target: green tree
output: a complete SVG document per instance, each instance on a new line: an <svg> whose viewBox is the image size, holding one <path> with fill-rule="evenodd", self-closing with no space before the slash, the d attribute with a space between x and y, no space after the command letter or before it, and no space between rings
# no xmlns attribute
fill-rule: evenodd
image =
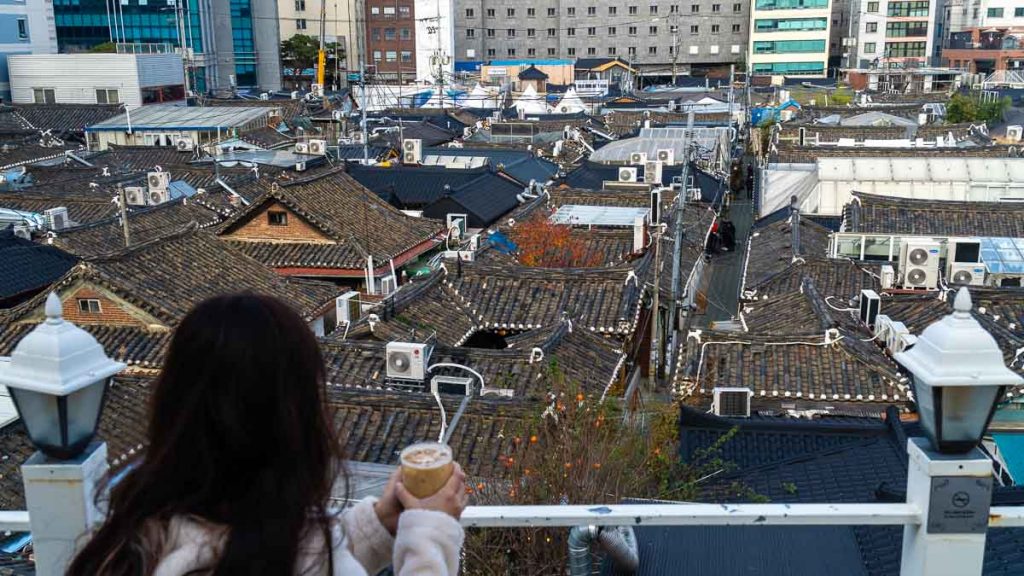
<svg viewBox="0 0 1024 576"><path fill-rule="evenodd" d="M298 34L281 42L281 58L286 67L293 68L300 72L315 66L319 48L319 43L318 39L307 35Z"/></svg>
<svg viewBox="0 0 1024 576"><path fill-rule="evenodd" d="M89 53L112 53L116 52L116 45L112 42L105 42L94 46L89 49Z"/></svg>
<svg viewBox="0 0 1024 576"><path fill-rule="evenodd" d="M845 106L851 103L854 97L853 93L845 86L840 85L830 96L831 104L838 106Z"/></svg>
<svg viewBox="0 0 1024 576"><path fill-rule="evenodd" d="M951 98L946 107L946 121L950 123L974 122L978 117L978 104L977 99L960 93L955 93Z"/></svg>

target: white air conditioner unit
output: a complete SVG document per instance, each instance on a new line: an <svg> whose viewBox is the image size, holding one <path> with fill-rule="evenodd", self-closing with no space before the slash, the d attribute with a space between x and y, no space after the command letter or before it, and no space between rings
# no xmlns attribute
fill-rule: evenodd
<svg viewBox="0 0 1024 576"><path fill-rule="evenodd" d="M270 99L270 94L266 92L264 92L260 94L260 100L267 101L271 100Z"/></svg>
<svg viewBox="0 0 1024 576"><path fill-rule="evenodd" d="M459 259L464 262L474 262L476 253L470 250L461 250L463 251L458 251Z"/></svg>
<svg viewBox="0 0 1024 576"><path fill-rule="evenodd" d="M662 182L662 162L655 160L645 162L644 167L644 182L650 184L656 184L660 185Z"/></svg>
<svg viewBox="0 0 1024 576"><path fill-rule="evenodd" d="M322 93L322 86L316 83L312 83L310 91L311 95L315 97L319 97Z"/></svg>
<svg viewBox="0 0 1024 576"><path fill-rule="evenodd" d="M354 132L351 137L353 144L363 144L365 139L363 132Z"/></svg>
<svg viewBox="0 0 1024 576"><path fill-rule="evenodd" d="M984 285L985 277L985 266L981 263L965 263L949 262L947 266L946 276L946 280L949 284L960 285L980 286Z"/></svg>
<svg viewBox="0 0 1024 576"><path fill-rule="evenodd" d="M674 153L674 149L659 149L656 153L656 159L660 162L665 165L671 165L675 164Z"/></svg>
<svg viewBox="0 0 1024 576"><path fill-rule="evenodd" d="M359 319L361 315L361 310L359 298L359 293L355 291L349 291L336 298L336 319L338 324L347 323L351 323Z"/></svg>
<svg viewBox="0 0 1024 576"><path fill-rule="evenodd" d="M910 332L906 325L902 322L892 321L886 335L886 347L890 354L896 354L904 351L907 347L915 342L916 338Z"/></svg>
<svg viewBox="0 0 1024 576"><path fill-rule="evenodd" d="M431 349L428 345L420 343L390 342L386 345L386 377L392 379L424 381L426 375Z"/></svg>
<svg viewBox="0 0 1024 576"><path fill-rule="evenodd" d="M453 227L457 229L457 233L455 237L458 239L463 237L465 234L467 229L468 215L461 213L450 213L446 215L446 222L447 230L452 231Z"/></svg>
<svg viewBox="0 0 1024 576"><path fill-rule="evenodd" d="M870 327L874 325L877 316L879 315L881 306L881 298L874 290L864 289L860 292L859 305L859 319L862 324Z"/></svg>
<svg viewBox="0 0 1024 576"><path fill-rule="evenodd" d="M885 346L887 335L891 329L891 326L893 322L889 316L882 314L876 316L874 325L872 329L872 334L881 345Z"/></svg>
<svg viewBox="0 0 1024 576"><path fill-rule="evenodd" d="M295 153L300 154L310 154L310 147L309 143L303 142L299 142L295 144Z"/></svg>
<svg viewBox="0 0 1024 576"><path fill-rule="evenodd" d="M469 242L468 249L475 252L479 250L480 234L475 234L469 237Z"/></svg>
<svg viewBox="0 0 1024 576"><path fill-rule="evenodd" d="M175 142L175 148L180 152L192 151L196 147L192 139L187 137L178 138Z"/></svg>
<svg viewBox="0 0 1024 576"><path fill-rule="evenodd" d="M16 237L28 240L32 240L31 227L27 225L17 225L13 227L13 232Z"/></svg>
<svg viewBox="0 0 1024 576"><path fill-rule="evenodd" d="M397 289L397 282L394 276L389 275L381 279L380 286L380 295L385 297L389 296L394 293Z"/></svg>
<svg viewBox="0 0 1024 576"><path fill-rule="evenodd" d="M404 139L402 145L403 159L403 163L412 164L418 164L422 162L422 139Z"/></svg>
<svg viewBox="0 0 1024 576"><path fill-rule="evenodd" d="M632 167L620 167L618 173L618 180L621 182L637 182L638 177L637 174L637 169Z"/></svg>
<svg viewBox="0 0 1024 576"><path fill-rule="evenodd" d="M290 95L291 99L296 100L300 98L300 92L298 91L292 91Z"/></svg>
<svg viewBox="0 0 1024 576"><path fill-rule="evenodd" d="M127 204L137 206L146 205L146 199L145 190L141 187L125 187L124 189L125 197Z"/></svg>
<svg viewBox="0 0 1024 576"><path fill-rule="evenodd" d="M295 170L299 172L305 171L307 167L305 162L298 162L295 166Z"/></svg>
<svg viewBox="0 0 1024 576"><path fill-rule="evenodd" d="M643 164L647 161L647 157L646 153L640 152L632 152L629 157L629 164L638 166Z"/></svg>
<svg viewBox="0 0 1024 576"><path fill-rule="evenodd" d="M170 199L168 190L164 188L162 189L150 189L147 196L148 204L151 205L158 205L166 202Z"/></svg>
<svg viewBox="0 0 1024 576"><path fill-rule="evenodd" d="M66 207L58 207L56 208L48 209L44 211L44 215L46 226L48 230L60 230L68 226L68 211Z"/></svg>
<svg viewBox="0 0 1024 576"><path fill-rule="evenodd" d="M940 244L932 240L922 239L907 239L901 244L900 263L900 273L903 288L915 288L934 289L938 286Z"/></svg>
<svg viewBox="0 0 1024 576"><path fill-rule="evenodd" d="M310 154L319 155L325 155L327 151L327 143L325 140L313 139L308 142L308 148Z"/></svg>
<svg viewBox="0 0 1024 576"><path fill-rule="evenodd" d="M432 378L430 388L432 395L445 394L465 396L471 396L474 378L438 375Z"/></svg>
<svg viewBox="0 0 1024 576"><path fill-rule="evenodd" d="M1018 125L1011 125L1006 127L1006 138L1013 142L1020 142L1024 136L1024 126Z"/></svg>
<svg viewBox="0 0 1024 576"><path fill-rule="evenodd" d="M713 390L713 413L718 416L737 417L749 417L751 409L751 396L753 395L750 389L745 387L715 387Z"/></svg>
<svg viewBox="0 0 1024 576"><path fill-rule="evenodd" d="M168 187L170 180L170 176L169 172L160 171L156 172L149 172L147 175L147 182L148 186L151 190L156 189L165 189Z"/></svg>
<svg viewBox="0 0 1024 576"><path fill-rule="evenodd" d="M882 289L891 289L895 284L895 270L892 265L886 264L881 266L880 271L880 283Z"/></svg>

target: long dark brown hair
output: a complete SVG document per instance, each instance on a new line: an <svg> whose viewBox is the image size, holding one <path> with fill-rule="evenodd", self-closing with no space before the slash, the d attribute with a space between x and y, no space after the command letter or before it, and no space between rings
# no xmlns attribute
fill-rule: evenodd
<svg viewBox="0 0 1024 576"><path fill-rule="evenodd" d="M215 566L202 568L215 575L283 575L295 573L301 541L320 532L326 543L331 542L327 505L334 482L344 478L340 448L325 402L325 369L316 339L307 324L286 304L267 296L242 294L214 297L197 305L177 327L152 397L147 449L134 461L132 469L109 489L109 516L72 562L67 574L78 576L143 576L151 574L162 556L168 521L182 515L226 527L226 539ZM324 547L324 561L333 565L329 545Z"/></svg>

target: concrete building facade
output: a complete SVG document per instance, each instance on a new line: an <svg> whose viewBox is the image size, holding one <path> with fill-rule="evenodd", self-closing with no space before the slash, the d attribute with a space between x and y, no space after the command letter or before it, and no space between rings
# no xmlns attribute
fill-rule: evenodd
<svg viewBox="0 0 1024 576"><path fill-rule="evenodd" d="M10 84L8 78L7 56L23 54L52 54L57 52L57 39L54 25L53 4L44 0L6 0L0 4L0 100L10 100Z"/></svg>
<svg viewBox="0 0 1024 576"><path fill-rule="evenodd" d="M856 38L853 66L861 68L879 67L896 68L916 67L929 64L933 53L936 26L940 0L858 0L861 9L854 12L854 27Z"/></svg>
<svg viewBox="0 0 1024 576"><path fill-rule="evenodd" d="M628 0L624 3L607 0L589 0L583 4L565 3L554 0L514 0L498 3L487 0L455 0L455 58L458 68L464 69L489 60L532 58L542 59L620 57L640 69L643 74L670 74L674 61L679 74L741 62L747 50L750 0Z"/></svg>
<svg viewBox="0 0 1024 576"><path fill-rule="evenodd" d="M454 70L455 52L455 31L456 27L455 8L455 0L415 0L413 12L416 20L415 41L416 80L435 83L440 75L451 76Z"/></svg>
<svg viewBox="0 0 1024 576"><path fill-rule="evenodd" d="M338 43L344 52L337 64L343 74L349 70L358 69L358 28L360 19L356 17L361 8L355 0L277 0L279 24L280 40L283 41L299 34L318 37L321 6L321 2L326 2L325 35L327 43Z"/></svg>
<svg viewBox="0 0 1024 576"><path fill-rule="evenodd" d="M752 73L760 75L823 77L827 74L829 53L832 11L831 0L752 0L750 21L750 38L748 58Z"/></svg>

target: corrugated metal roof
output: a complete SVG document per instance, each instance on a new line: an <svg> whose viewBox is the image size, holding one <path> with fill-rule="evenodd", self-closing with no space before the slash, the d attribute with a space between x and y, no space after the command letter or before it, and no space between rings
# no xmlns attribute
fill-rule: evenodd
<svg viewBox="0 0 1024 576"><path fill-rule="evenodd" d="M268 107L238 107L228 106L206 107L190 107L170 105L148 105L131 111L130 127L134 130L173 129L187 129L214 130L218 128L225 128L241 127L268 115L269 111ZM112 131L127 130L129 126L128 114L121 114L87 127L85 131Z"/></svg>
<svg viewBox="0 0 1024 576"><path fill-rule="evenodd" d="M629 227L633 226L637 218L645 218L650 209L635 207L603 206L563 205L550 217L551 221L558 224L567 224L583 226L616 226Z"/></svg>
<svg viewBox="0 0 1024 576"><path fill-rule="evenodd" d="M673 149L676 158L682 158L684 154L684 143L689 129L672 127L670 128L646 128L641 130L638 136L612 142L598 149L591 155L590 160L597 162L626 163L631 153L638 152L646 153L649 158L655 158L658 150L665 149ZM729 136L729 129L725 127L694 127L692 131L693 142L702 149L716 149L721 138Z"/></svg>

